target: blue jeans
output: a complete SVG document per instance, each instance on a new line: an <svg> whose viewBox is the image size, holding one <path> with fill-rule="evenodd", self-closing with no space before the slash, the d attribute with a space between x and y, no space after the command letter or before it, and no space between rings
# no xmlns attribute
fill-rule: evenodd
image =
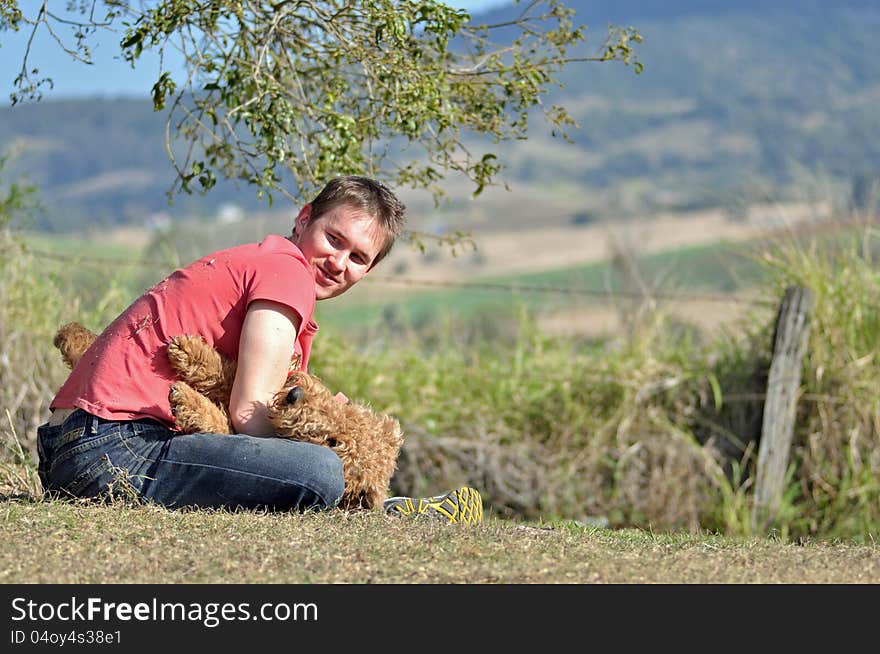
<svg viewBox="0 0 880 654"><path fill-rule="evenodd" d="M42 425L38 429L39 476L45 493L81 497L106 497L135 491L139 497L172 508L187 507L245 509L297 510L331 508L336 505L344 490L342 464L337 454L327 447L280 438L213 434L178 434L152 420L110 421L96 417L82 410L76 410L59 426Z"/></svg>

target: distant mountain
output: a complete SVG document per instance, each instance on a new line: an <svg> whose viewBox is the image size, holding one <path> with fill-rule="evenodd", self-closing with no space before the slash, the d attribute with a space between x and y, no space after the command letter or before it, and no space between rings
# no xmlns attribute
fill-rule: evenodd
<svg viewBox="0 0 880 654"><path fill-rule="evenodd" d="M576 54L593 55L604 37L606 24L634 25L645 38L638 51L646 69L638 76L616 64L572 64L562 74L564 86L554 97L570 108L582 127L574 133L575 151L538 133L514 150L511 177L589 190L596 199L596 210L726 203L796 193L806 177L825 176L844 189L863 176L876 176L880 170L880 52L880 3L866 0L778 0L774 2L702 0L655 1L625 0L610 3L570 0L567 4L576 10L576 22L588 24L589 43ZM514 7L485 16L488 22L508 20L518 10Z"/></svg>
<svg viewBox="0 0 880 654"><path fill-rule="evenodd" d="M804 180L824 176L830 188L847 190L860 178L880 172L880 10L875 0L796 0L724 2L720 0L620 0L610 3L570 0L578 22L589 24L588 43L575 55L594 55L609 23L636 26L646 39L638 50L645 69L641 76L617 63L574 63L562 73L563 88L554 91L552 99L568 106L582 127L571 132L574 144L551 138L536 120L529 140L500 146L507 178L574 198L585 215L616 215L651 210L741 203L751 200L781 198L796 193ZM0 152L13 151L3 175L24 173L39 186L47 210L40 223L45 229L73 230L82 225L141 223L162 214L216 214L229 202L247 210L267 205L256 201L254 189L224 182L206 196L178 196L170 209L164 194L174 176L164 151L164 119L146 101L120 100L51 101L0 110ZM500 21L520 10L514 5L473 17L474 22Z"/></svg>
<svg viewBox="0 0 880 654"><path fill-rule="evenodd" d="M154 112L150 100L118 99L45 101L0 109L0 151L8 154L4 176L23 174L40 189L40 198L47 211L38 219L40 228L52 231L77 229L81 225L108 225L167 220L168 215L211 215L230 202L244 208L265 207L266 202L258 203L253 190L231 182L220 183L208 196L177 194L171 207L165 194L172 186L175 174L165 150L165 115Z"/></svg>
<svg viewBox="0 0 880 654"><path fill-rule="evenodd" d="M600 27L609 23L622 25L639 23L647 21L700 17L721 18L734 14L757 14L764 15L776 13L819 14L846 9L878 9L876 0L780 0L616 0L612 2L600 2L596 0L569 0L564 4L576 12L576 22ZM471 17L481 21L498 22L499 18L507 19L523 10L529 3L521 1L518 5L511 2L509 6L501 6Z"/></svg>

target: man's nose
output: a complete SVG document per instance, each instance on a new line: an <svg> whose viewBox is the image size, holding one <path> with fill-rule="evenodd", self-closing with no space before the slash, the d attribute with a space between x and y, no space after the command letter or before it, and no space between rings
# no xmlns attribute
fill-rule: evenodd
<svg viewBox="0 0 880 654"><path fill-rule="evenodd" d="M336 252L332 253L328 256L327 260L332 270L336 272L342 272L345 268L345 263L347 255L345 252Z"/></svg>

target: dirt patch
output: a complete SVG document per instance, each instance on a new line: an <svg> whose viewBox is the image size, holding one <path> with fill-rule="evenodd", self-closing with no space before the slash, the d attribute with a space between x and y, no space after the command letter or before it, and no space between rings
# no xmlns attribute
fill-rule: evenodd
<svg viewBox="0 0 880 654"><path fill-rule="evenodd" d="M637 255L649 254L720 241L739 242L760 237L771 231L792 229L830 214L830 208L791 204L787 205L755 205L735 219L722 209L676 214L659 214L653 217L582 225L546 225L508 230L475 228L470 232L475 248L460 247L454 257L449 248L428 242L424 254L414 248L400 247L393 251L384 267L384 274L391 273L416 280L457 281L486 276L555 270L607 260L615 251L623 250Z"/></svg>
<svg viewBox="0 0 880 654"><path fill-rule="evenodd" d="M491 219L479 212L462 214L460 228L472 238L453 249L430 239L424 242L425 252L404 243L398 244L386 260L349 298L353 301L386 301L437 289L449 284L467 283L498 276L558 270L609 260L616 251L638 256L724 241L742 242L822 223L831 214L830 206L810 204L772 204L747 206L736 218L721 209L682 213L662 213L651 217L575 225L559 216L524 221L522 213L534 212L538 198L529 196L518 211L506 203ZM600 337L625 329L619 308L608 302L572 302L563 309L541 315L539 326L549 334ZM666 302L662 308L685 322L706 330L715 330L742 313L744 306L733 298L728 302L724 300L683 299ZM127 227L101 234L100 241L144 247L152 234L143 228ZM240 233L261 234L286 224L287 216L254 216L246 220L254 229L238 227ZM415 217L413 228L443 234L443 228L433 229L426 213ZM500 197L509 204L511 194Z"/></svg>
<svg viewBox="0 0 880 654"><path fill-rule="evenodd" d="M596 305L564 309L539 315L537 321L542 332L550 335L570 337L578 336L590 338L599 338L614 334L624 333L628 326L627 313L622 307L607 305ZM716 300L704 299L688 299L662 300L655 305L661 311L685 324L691 325L706 333L714 333L736 323L743 316L744 306L740 299L731 297L727 302L721 295ZM766 314L765 319L771 319L773 309L748 306L748 311L760 311Z"/></svg>
<svg viewBox="0 0 880 654"><path fill-rule="evenodd" d="M830 207L804 204L750 206L736 217L721 209L696 212L659 214L649 218L587 224L578 226L561 224L523 227L517 229L475 228L470 232L476 249L460 248L454 257L447 247L428 244L424 254L411 247L398 247L371 280L381 283L364 285L362 297L387 299L390 287L396 297L425 290L430 285L469 283L490 277L557 270L610 260L616 251L633 257L721 242L733 243L777 236L818 223L830 216ZM598 338L619 332L626 327L620 308L607 300L599 301L592 298L588 301L576 300L551 313L543 312L539 318L539 325L547 334ZM712 333L755 307L741 303L741 297L722 297L709 299L685 298L659 301L659 308L685 323ZM392 278L398 283L390 285L386 281Z"/></svg>

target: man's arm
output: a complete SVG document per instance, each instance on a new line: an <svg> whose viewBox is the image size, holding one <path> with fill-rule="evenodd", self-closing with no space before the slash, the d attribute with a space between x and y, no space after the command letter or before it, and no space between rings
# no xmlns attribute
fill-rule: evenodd
<svg viewBox="0 0 880 654"><path fill-rule="evenodd" d="M236 432L254 435L269 435L273 433L268 417L268 407L274 394L282 387L287 377L295 341L301 322L300 317L288 306L270 301L258 300L249 305L242 328L236 375L231 393L229 409L232 424Z"/></svg>

